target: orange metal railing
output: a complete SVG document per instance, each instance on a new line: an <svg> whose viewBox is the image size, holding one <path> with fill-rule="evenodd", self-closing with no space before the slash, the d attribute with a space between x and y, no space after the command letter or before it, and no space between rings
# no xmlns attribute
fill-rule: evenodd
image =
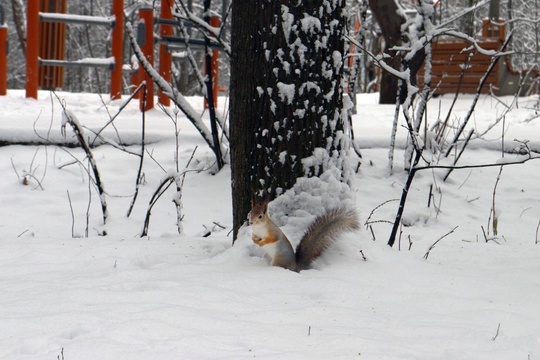
<svg viewBox="0 0 540 360"><path fill-rule="evenodd" d="M39 22L39 33L42 35L39 40L39 58L46 59L65 60L65 37L66 23ZM40 66L38 72L38 84L42 89L53 90L62 87L64 75L64 68L60 66ZM40 5L40 12L49 13L66 13L67 5L67 0L41 0Z"/></svg>
<svg viewBox="0 0 540 360"><path fill-rule="evenodd" d="M8 42L8 31L7 24L5 20L4 11L2 5L0 5L0 96L5 96L7 93L7 64Z"/></svg>
<svg viewBox="0 0 540 360"><path fill-rule="evenodd" d="M111 99L121 99L122 91L123 35L124 24L123 0L113 0L113 13L114 21L108 20L104 21L99 19L78 19L74 21L73 17L57 18L51 21L46 18L40 21L40 10L43 17L45 13L58 14L65 14L67 7L67 0L27 0L27 28L26 51L26 96L37 99L39 85L45 89L55 89L61 87L63 83L63 66L102 66L104 65L90 62L85 63L69 62L65 61L65 39L67 22L76 22L90 24L112 25L112 54L114 61L111 71ZM44 65L40 67L40 59L43 59Z"/></svg>

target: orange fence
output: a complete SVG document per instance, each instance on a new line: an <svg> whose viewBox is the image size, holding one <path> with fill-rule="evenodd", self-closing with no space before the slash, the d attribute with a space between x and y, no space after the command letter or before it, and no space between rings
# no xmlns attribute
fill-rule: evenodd
<svg viewBox="0 0 540 360"><path fill-rule="evenodd" d="M8 42L8 31L4 10L2 5L0 5L0 96L5 96L7 93L7 64Z"/></svg>
<svg viewBox="0 0 540 360"><path fill-rule="evenodd" d="M175 22L172 15L171 6L172 0L163 0L161 4L160 14L160 18L154 20L152 8L141 8L139 11L139 22L137 26L137 40L142 52L145 56L148 62L153 65L154 61L154 25L157 21L159 25L159 38L157 38L159 45L159 73L167 82L171 83L172 50L179 47L184 49L186 40L174 36L173 25ZM147 86L147 94L153 94L154 85L150 76L136 63L132 65L131 83L134 91L144 80ZM219 52L215 47L215 42L211 58L212 66L212 98L216 107L218 93L221 89L218 85L218 64ZM141 111L145 111L154 107L154 98L148 95L144 102L140 92L134 98L139 98ZM159 89L158 92L158 103L165 106L170 106L170 98ZM192 39L187 41L196 47L200 47L204 46L204 41L197 39ZM220 27L220 21L219 17L210 17L210 25L216 27ZM208 103L205 97L204 105L207 107Z"/></svg>
<svg viewBox="0 0 540 360"><path fill-rule="evenodd" d="M458 91L461 93L476 93L480 81L484 76L492 61L492 57L477 52L467 41L458 39L437 39L432 44L431 85L435 94L454 93ZM481 89L485 93L490 91L489 84L497 86L499 69L501 65L497 63L486 79L486 85ZM488 39L478 39L477 44L485 50L499 51L501 44L499 41L495 41ZM423 66L418 73L419 83L423 85L424 69Z"/></svg>
<svg viewBox="0 0 540 360"><path fill-rule="evenodd" d="M140 24L139 29L144 29L144 43L140 45L142 51L145 55L147 61L153 66L154 60L154 36L153 27L154 23L153 8L142 8L139 11ZM152 79L146 71L139 70L140 74L140 80L145 81L147 93L146 99L142 96L140 96L140 111L146 111L154 107L154 84ZM145 26L141 26L142 23Z"/></svg>
<svg viewBox="0 0 540 360"><path fill-rule="evenodd" d="M112 100L121 99L122 93L122 75L124 31L124 0L113 0L112 13L115 18L115 22L112 31L112 55L114 59L114 67L111 73L111 82L110 95Z"/></svg>
<svg viewBox="0 0 540 360"><path fill-rule="evenodd" d="M39 57L42 59L48 59L65 60L65 39L66 23L39 22L39 34L41 34L39 41ZM52 90L62 87L64 75L64 68L60 66L40 66L39 69L38 83L41 88ZM41 0L40 5L40 12L49 13L58 13L65 14L67 9L67 0Z"/></svg>
<svg viewBox="0 0 540 360"><path fill-rule="evenodd" d="M122 95L123 47L124 16L123 12L124 0L112 0L112 18L102 18L65 14L67 7L67 0L27 0L26 82L26 97L38 99L38 88L51 89L62 88L64 67L82 66L95 67L108 67L111 71L111 84L110 93L111 99L120 99ZM107 59L93 59L69 61L65 60L66 23L94 25L104 25L112 27L112 47L111 51L114 62ZM172 43L183 44L187 40L173 37L174 22L171 9L175 0L161 0L160 18L156 21L160 24L159 73L167 82L171 83ZM154 11L150 8L139 10L139 21L138 31L145 31L137 37L143 42L139 46L152 66L154 62ZM6 80L7 68L7 29L2 24L3 13L0 5L0 95L5 95L7 84ZM144 80L147 86L147 96L144 103L139 96L141 111L145 111L154 107L154 83L148 74L141 69L132 69L132 84L137 85ZM216 105L218 93L221 89L218 85L218 59L219 53L214 42L212 53L212 97ZM170 99L160 90L158 94L159 103L165 106L170 106ZM209 23L215 27L220 27L220 18L212 17ZM202 45L195 39L191 39L195 46Z"/></svg>
<svg viewBox="0 0 540 360"><path fill-rule="evenodd" d="M172 55L170 51L168 51L166 44L161 43L159 49L159 73L167 82L171 83L171 75ZM161 19L173 20L171 6L174 6L174 0L161 0ZM174 31L172 26L167 24L161 24L159 33L161 38L168 36L172 36ZM165 106L170 106L170 98L163 93L160 88L158 91L158 102Z"/></svg>
<svg viewBox="0 0 540 360"><path fill-rule="evenodd" d="M218 61L219 57L219 52L216 48L212 50L211 63L212 63L211 67L212 71L211 75L212 93L213 106L217 108L218 91L220 90L219 85L219 65ZM220 17L210 17L209 21L210 25L217 28L220 27ZM204 107L208 108L209 106L207 98L205 96L204 103ZM206 65L204 68L207 69Z"/></svg>
<svg viewBox="0 0 540 360"><path fill-rule="evenodd" d="M37 99L39 85L48 90L61 87L63 82L63 67L70 66L104 67L111 68L111 99L120 99L122 94L123 25L123 0L113 0L113 19L105 18L71 15L66 15L66 0L27 0L27 29L26 52L26 96ZM112 27L112 53L114 60L113 64L107 59L92 59L88 61L64 61L65 47L65 23L74 23L92 25L103 25Z"/></svg>
<svg viewBox="0 0 540 360"><path fill-rule="evenodd" d="M478 52L468 41L454 38L439 38L432 43L432 57L431 82L432 90L435 94L454 93L458 91L462 93L476 93L479 83L486 73L492 61L492 57ZM505 35L505 26L501 24L495 26L485 19L481 37L476 38L476 43L485 50L498 51L502 45ZM501 68L505 65L497 63L487 78L481 92L485 93L491 91L491 85L498 89L500 82ZM424 66L418 73L418 82L422 86L424 75Z"/></svg>

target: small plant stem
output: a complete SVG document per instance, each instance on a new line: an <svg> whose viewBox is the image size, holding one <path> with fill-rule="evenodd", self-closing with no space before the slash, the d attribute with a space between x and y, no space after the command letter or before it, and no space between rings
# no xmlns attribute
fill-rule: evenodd
<svg viewBox="0 0 540 360"><path fill-rule="evenodd" d="M436 245L438 243L443 239L454 232L458 227L459 226L455 226L454 228L444 235L434 242L428 249L424 256L424 259L428 259L430 252Z"/></svg>
<svg viewBox="0 0 540 360"><path fill-rule="evenodd" d="M141 114L142 120L141 119L142 124L141 145L141 149L139 166L136 179L135 190L133 197L126 216L128 217L130 216L139 193L139 189L142 181L142 172L144 159L145 147L145 116L146 112L142 110ZM143 103L143 108L146 107L146 97L147 91L145 85L143 95L144 96Z"/></svg>
<svg viewBox="0 0 540 360"><path fill-rule="evenodd" d="M422 150L417 150L415 153L415 157L411 168L405 185L403 188L401 197L396 216L389 239L388 244L391 248L394 245L403 214L407 198L408 193L413 180L418 168L416 167L421 158L422 154Z"/></svg>
<svg viewBox="0 0 540 360"><path fill-rule="evenodd" d="M65 190L67 191L67 195L70 208L72 222L71 227L71 233L73 239L75 236L74 227L75 219L74 212L70 195L69 190Z"/></svg>

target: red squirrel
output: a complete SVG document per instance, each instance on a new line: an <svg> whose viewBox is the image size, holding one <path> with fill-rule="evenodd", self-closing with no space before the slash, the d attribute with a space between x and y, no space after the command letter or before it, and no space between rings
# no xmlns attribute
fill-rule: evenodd
<svg viewBox="0 0 540 360"><path fill-rule="evenodd" d="M341 234L359 229L360 225L355 209L335 208L316 218L311 224L303 236L295 251L287 237L271 219L268 215L268 200L252 199L252 208L248 216L252 231L252 241L264 249L269 257L272 265L281 267L298 272L309 268L312 262L322 254Z"/></svg>

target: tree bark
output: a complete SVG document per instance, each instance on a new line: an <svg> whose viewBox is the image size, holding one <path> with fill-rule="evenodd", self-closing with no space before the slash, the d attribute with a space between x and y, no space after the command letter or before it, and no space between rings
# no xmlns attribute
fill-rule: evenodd
<svg viewBox="0 0 540 360"><path fill-rule="evenodd" d="M324 169L324 165L316 162L308 164L302 161L312 156L317 148L322 148L329 158L335 158L338 163L342 152L342 135L344 130L342 77L343 73L344 29L344 1L314 0L300 2L293 0L252 0L248 1L234 1L232 6L230 111L231 137L231 158L234 238L245 220L250 207L250 197L267 192L271 199L292 187L298 177L319 175Z"/></svg>
<svg viewBox="0 0 540 360"><path fill-rule="evenodd" d="M409 40L403 39L404 35L401 28L406 19L399 14L397 5L395 0L369 0L369 5L382 32L385 42L384 53L391 56L384 61L398 71L402 66L410 69L411 83L416 85L416 76L418 71L424 62L425 54L423 49L418 51L409 62L403 64L402 52L391 50L393 47L401 45ZM400 103L403 103L407 96L407 88L399 89L399 79L390 73L383 71L381 77L379 104L394 104L398 96Z"/></svg>
<svg viewBox="0 0 540 360"><path fill-rule="evenodd" d="M25 11L22 4L19 0L11 0L12 8L13 20L15 24L15 27L20 47L24 57L26 56L26 41L25 34L26 22Z"/></svg>
<svg viewBox="0 0 540 360"><path fill-rule="evenodd" d="M385 41L385 47L383 51L391 57L385 61L395 69L399 69L401 65L401 57L399 53L390 49L393 47L401 44L401 26L405 20L397 12L398 8L395 0L369 0L369 5L380 28ZM379 100L379 104L395 104L398 92L398 79L392 74L383 71L381 77Z"/></svg>

